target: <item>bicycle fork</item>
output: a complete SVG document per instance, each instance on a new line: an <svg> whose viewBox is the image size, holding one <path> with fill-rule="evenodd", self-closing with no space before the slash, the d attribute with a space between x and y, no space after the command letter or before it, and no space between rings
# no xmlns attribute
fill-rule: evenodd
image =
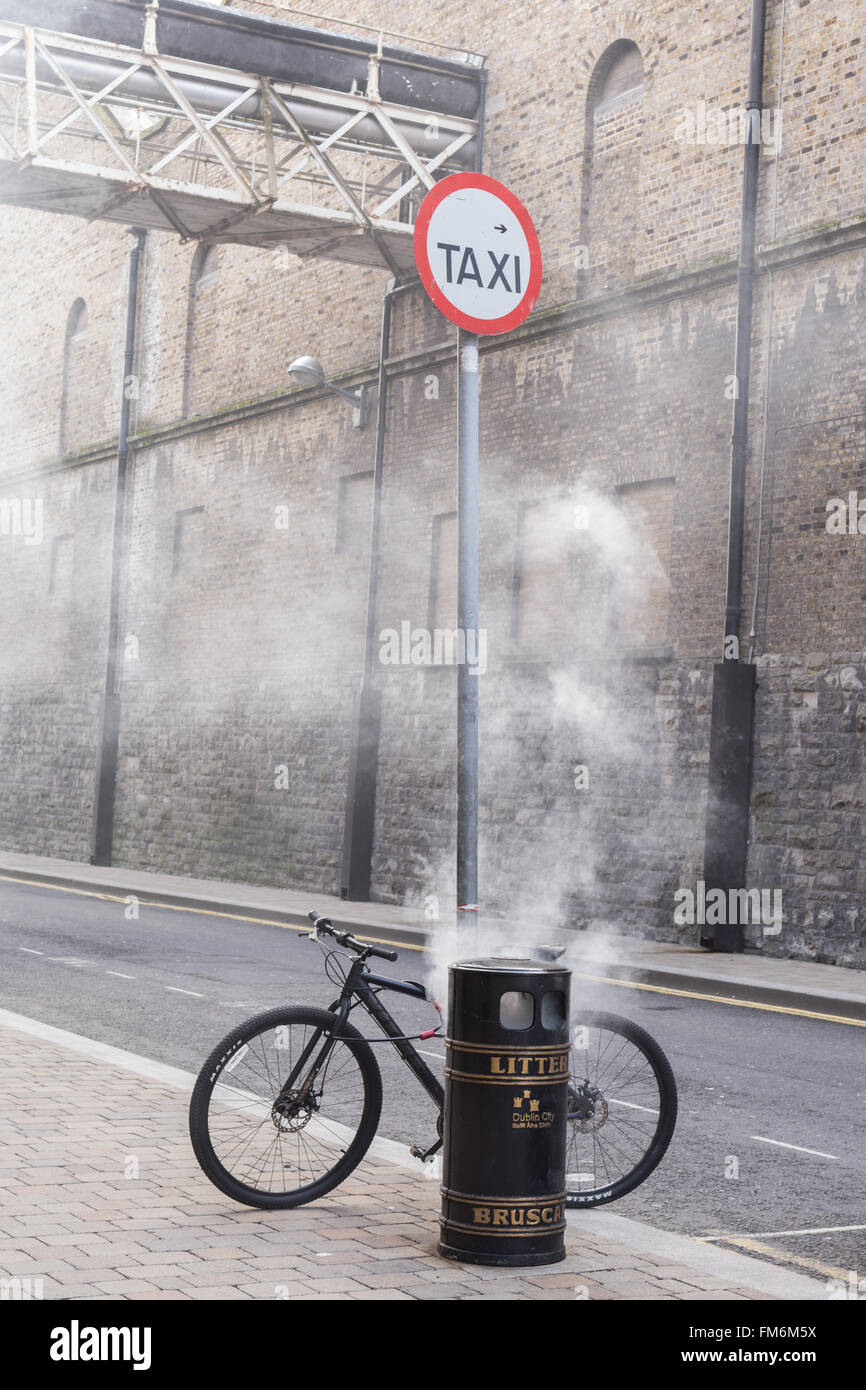
<svg viewBox="0 0 866 1390"><path fill-rule="evenodd" d="M338 1028L345 1020L348 1013L348 1002L343 1000L340 1004L337 1029L327 1033L321 1028L314 1033L275 1099L272 1110L277 1110L277 1106L290 1104L297 1110L310 1096L314 1081L325 1065L338 1037ZM296 1085L296 1079L303 1070L323 1037L327 1039L325 1046L316 1058L300 1085Z"/></svg>

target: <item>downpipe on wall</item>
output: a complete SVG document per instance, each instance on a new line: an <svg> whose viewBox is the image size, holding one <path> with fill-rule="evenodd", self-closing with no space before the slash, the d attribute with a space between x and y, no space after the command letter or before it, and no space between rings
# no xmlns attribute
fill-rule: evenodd
<svg viewBox="0 0 866 1390"><path fill-rule="evenodd" d="M749 79L746 106L748 120L743 169L734 380L726 595L723 660L714 666L705 839L704 878L707 889L720 888L729 902L728 889L746 887L750 790L756 682L754 665L740 660L746 469L748 450L748 422L760 143L762 124L766 0L752 0ZM730 921L703 929L701 944L714 951L743 952L745 941L743 923Z"/></svg>
<svg viewBox="0 0 866 1390"><path fill-rule="evenodd" d="M375 677L376 612L380 557L380 528L385 445L388 379L387 360L389 356L393 300L413 285L390 283L383 298L377 392L376 436L371 506L369 560L365 626L363 674L354 709L345 813L340 893L343 900L369 901L371 880L382 700L381 688Z"/></svg>
<svg viewBox="0 0 866 1390"><path fill-rule="evenodd" d="M98 736L91 846L91 862L97 865L110 866L112 858L120 719L120 677L122 666L120 630L120 613L126 575L127 541L125 528L130 425L135 394L133 377L136 348L140 270L147 234L143 228L130 228L136 241L130 253L126 328L112 534L109 609L105 677Z"/></svg>

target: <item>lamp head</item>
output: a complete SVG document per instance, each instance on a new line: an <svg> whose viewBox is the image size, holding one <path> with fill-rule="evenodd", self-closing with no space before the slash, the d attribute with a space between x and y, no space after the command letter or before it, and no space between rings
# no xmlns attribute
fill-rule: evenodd
<svg viewBox="0 0 866 1390"><path fill-rule="evenodd" d="M324 373L321 363L315 358L311 356L301 356L293 361L289 367L289 374L298 385L305 386L320 386L324 384Z"/></svg>

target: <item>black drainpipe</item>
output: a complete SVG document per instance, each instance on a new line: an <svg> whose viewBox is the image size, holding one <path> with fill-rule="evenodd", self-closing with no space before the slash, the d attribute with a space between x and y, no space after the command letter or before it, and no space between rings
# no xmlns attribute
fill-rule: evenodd
<svg viewBox="0 0 866 1390"><path fill-rule="evenodd" d="M112 853L120 715L120 676L121 664L120 608L125 577L126 544L125 525L129 448L128 443L134 390L133 385L140 266L147 234L143 228L131 228L136 240L130 256L126 333L113 522L107 647L104 690L97 750L91 862L97 865L111 865Z"/></svg>
<svg viewBox="0 0 866 1390"><path fill-rule="evenodd" d="M381 714L381 689L375 677L374 658L378 580L380 565L380 525L386 427L388 374L387 361L389 355L393 298L412 285L390 283L383 299L377 394L376 439L371 508L371 531L366 609L363 675L354 710L345 814L341 878L341 899L356 901L369 901L374 834L375 808Z"/></svg>
<svg viewBox="0 0 866 1390"><path fill-rule="evenodd" d="M741 614L752 318L766 16L766 0L753 0L751 24L749 80L747 102L748 121L743 170L735 360L734 368L736 392L733 406L727 576L723 660L714 666L704 868L706 891L719 887L729 903L728 890L745 886L747 859L752 744L755 704L755 666L740 660L739 641ZM701 944L715 951L742 952L744 948L743 922L727 922L702 928Z"/></svg>

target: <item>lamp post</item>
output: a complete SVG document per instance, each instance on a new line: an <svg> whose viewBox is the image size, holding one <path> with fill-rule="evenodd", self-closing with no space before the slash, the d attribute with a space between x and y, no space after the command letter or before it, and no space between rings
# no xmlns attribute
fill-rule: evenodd
<svg viewBox="0 0 866 1390"><path fill-rule="evenodd" d="M368 394L366 386L360 386L356 392L350 392L326 380L323 368L320 362L313 356L305 355L294 360L289 367L289 373L298 385L310 387L321 387L340 397L352 406L355 412L354 423L357 427L363 428L367 425L368 407Z"/></svg>

